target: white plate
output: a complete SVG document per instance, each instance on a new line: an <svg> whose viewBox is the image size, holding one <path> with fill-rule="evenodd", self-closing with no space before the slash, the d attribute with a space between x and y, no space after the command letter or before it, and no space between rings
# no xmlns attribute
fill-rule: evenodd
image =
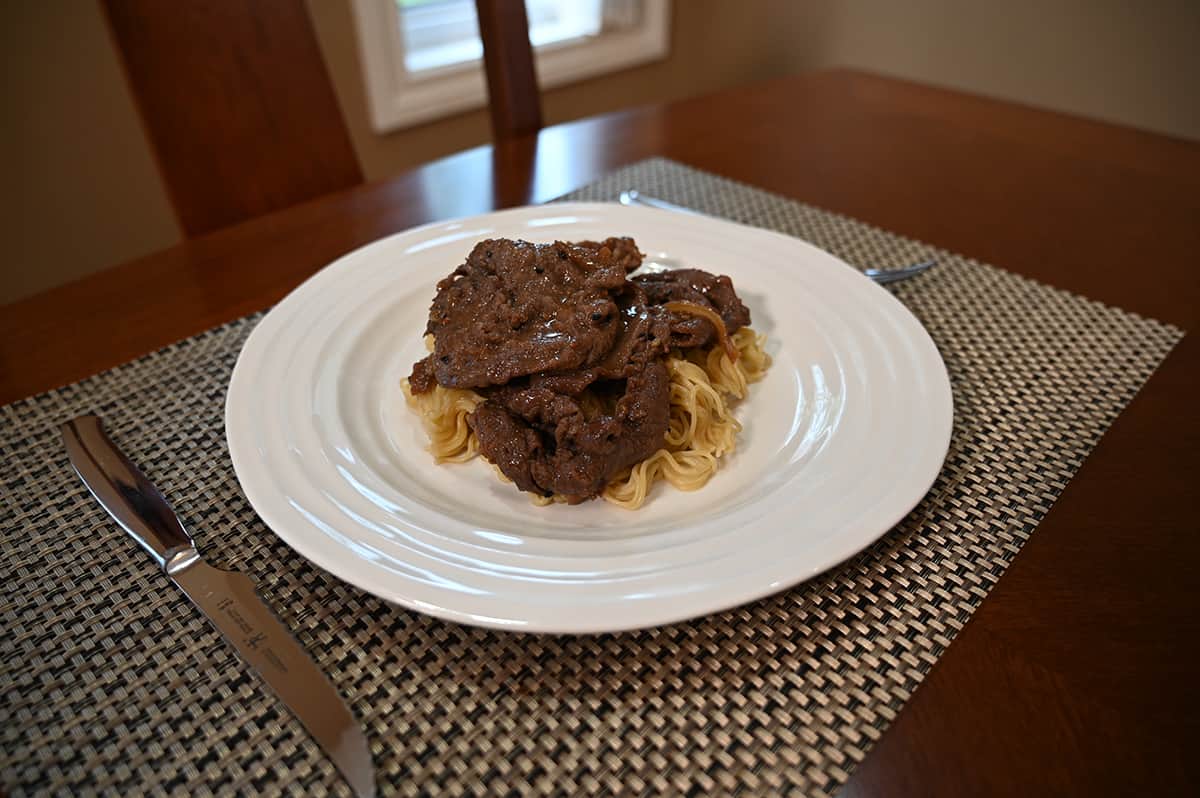
<svg viewBox="0 0 1200 798"><path fill-rule="evenodd" d="M944 364L923 327L898 301L843 262L801 240L726 222L657 210L588 203L520 208L408 230L350 253L309 279L272 310L251 334L234 368L226 408L228 442L236 472L249 501L275 533L314 564L371 593L418 611L467 624L545 632L597 632L649 627L736 606L803 581L856 553L888 531L922 498L938 472L948 447L953 403ZM642 509L630 512L598 500L578 506L537 507L482 462L435 466L421 424L405 406L398 382L425 353L421 336L436 282L458 266L476 241L491 236L539 241L594 239L630 234L648 256L731 276L775 362L738 412L745 427L736 450L705 488L688 494L660 484Z"/></svg>

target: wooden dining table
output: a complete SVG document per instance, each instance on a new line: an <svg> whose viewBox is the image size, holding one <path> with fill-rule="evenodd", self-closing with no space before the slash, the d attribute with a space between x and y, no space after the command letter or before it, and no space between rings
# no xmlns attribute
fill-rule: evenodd
<svg viewBox="0 0 1200 798"><path fill-rule="evenodd" d="M0 400L8 402L85 377L214 326L269 307L322 266L369 241L429 221L549 200L639 158L662 156L859 219L1189 331L1101 440L1010 567L843 788L847 796L1184 794L1200 785L1200 768L1191 748L1200 736L1200 689L1197 685L1200 532L1200 343L1192 333L1200 319L1200 143L856 71L833 69L560 124L500 145L478 147L403 173L217 231L4 307L0 314Z"/></svg>

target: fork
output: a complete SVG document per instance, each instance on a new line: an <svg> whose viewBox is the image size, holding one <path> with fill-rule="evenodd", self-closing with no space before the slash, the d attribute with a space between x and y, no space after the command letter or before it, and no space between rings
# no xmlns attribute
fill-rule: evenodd
<svg viewBox="0 0 1200 798"><path fill-rule="evenodd" d="M630 188L620 192L619 203L626 206L640 205L699 216L707 215L693 209L654 197L641 194L637 189ZM936 264L935 260L926 260L902 268L885 270L872 268L862 270L863 274L878 284L887 284L907 279L923 272Z"/></svg>

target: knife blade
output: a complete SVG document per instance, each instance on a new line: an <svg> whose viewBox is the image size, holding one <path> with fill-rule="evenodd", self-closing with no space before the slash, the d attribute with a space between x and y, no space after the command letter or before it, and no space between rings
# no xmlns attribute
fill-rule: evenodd
<svg viewBox="0 0 1200 798"><path fill-rule="evenodd" d="M364 733L336 689L256 592L252 581L245 574L214 568L203 561L192 540L165 499L143 473L110 441L98 416L82 415L62 424L61 431L68 456L77 474L100 504L140 544L290 710L329 757L358 797L374 796L376 787L372 760Z"/></svg>

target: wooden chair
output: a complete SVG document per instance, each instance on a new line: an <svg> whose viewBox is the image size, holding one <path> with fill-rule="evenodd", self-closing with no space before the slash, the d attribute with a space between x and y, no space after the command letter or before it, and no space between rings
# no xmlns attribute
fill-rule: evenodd
<svg viewBox="0 0 1200 798"><path fill-rule="evenodd" d="M363 177L303 0L101 0L168 192L186 236L191 237L361 183ZM536 131L541 125L541 111L523 0L476 0L484 49L494 135L498 141Z"/></svg>
<svg viewBox="0 0 1200 798"><path fill-rule="evenodd" d="M536 132L543 126L539 87L537 83L524 0L476 0L480 32L484 48L484 58L494 139L501 141Z"/></svg>

